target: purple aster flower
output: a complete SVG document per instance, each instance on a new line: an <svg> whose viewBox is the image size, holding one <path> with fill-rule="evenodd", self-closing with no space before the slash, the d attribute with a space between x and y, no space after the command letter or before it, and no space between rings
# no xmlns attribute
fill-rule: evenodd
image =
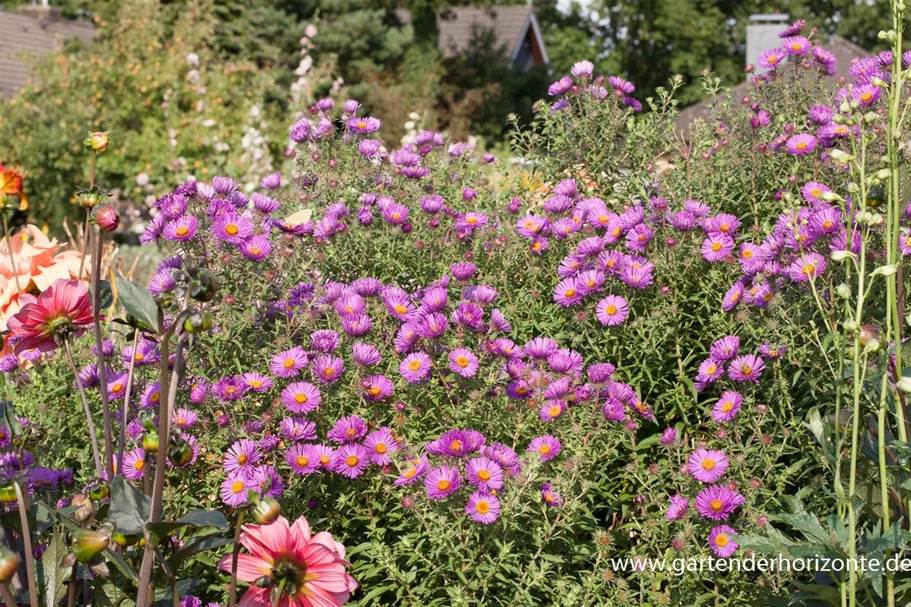
<svg viewBox="0 0 911 607"><path fill-rule="evenodd" d="M220 488L220 497L227 505L235 508L243 505L248 502L248 490L256 490L256 485L252 480L249 472L245 471L237 471L228 475L226 479L222 484Z"/></svg>
<svg viewBox="0 0 911 607"><path fill-rule="evenodd" d="M364 366L371 366L380 362L382 358L378 349L373 345L368 343L356 342L352 347L352 353L354 361L358 364Z"/></svg>
<svg viewBox="0 0 911 607"><path fill-rule="evenodd" d="M534 359L546 359L552 354L557 351L558 346L553 339L542 337L538 337L531 340L523 346L523 352L528 356Z"/></svg>
<svg viewBox="0 0 911 607"><path fill-rule="evenodd" d="M710 349L710 355L712 359L721 362L725 362L737 356L740 344L740 338L733 335L728 335L717 340L713 343Z"/></svg>
<svg viewBox="0 0 911 607"><path fill-rule="evenodd" d="M569 307L578 303L582 300L583 294L580 290L574 278L567 278L556 285L553 294L553 300L558 304L564 307Z"/></svg>
<svg viewBox="0 0 911 607"><path fill-rule="evenodd" d="M577 78L581 78L584 79L589 78L593 75L594 66L591 61L583 60L574 64L571 69L571 74Z"/></svg>
<svg viewBox="0 0 911 607"><path fill-rule="evenodd" d="M695 504L702 518L713 520L727 520L731 514L745 502L744 496L724 486L717 485L704 488L698 495Z"/></svg>
<svg viewBox="0 0 911 607"><path fill-rule="evenodd" d="M761 53L757 60L757 63L760 68L767 70L774 70L782 64L786 57L786 52L780 48L772 48Z"/></svg>
<svg viewBox="0 0 911 607"><path fill-rule="evenodd" d="M596 303L596 317L603 326L617 326L623 323L627 319L629 312L629 305L625 299L616 295L609 295Z"/></svg>
<svg viewBox="0 0 911 607"><path fill-rule="evenodd" d="M295 444L285 452L285 460L290 466L293 472L297 475L307 475L315 473L320 468L320 459L319 454L314 446L302 444Z"/></svg>
<svg viewBox="0 0 911 607"><path fill-rule="evenodd" d="M474 353L467 349L463 348L457 348L449 353L449 369L453 372L465 378L470 378L475 375L479 367L479 362Z"/></svg>
<svg viewBox="0 0 911 607"><path fill-rule="evenodd" d="M142 394L140 402L140 406L147 409L156 408L161 400L160 383L155 381L154 383L146 387Z"/></svg>
<svg viewBox="0 0 911 607"><path fill-rule="evenodd" d="M247 384L239 375L232 377L225 377L220 379L213 385L212 390L216 397L225 402L229 402L239 400L243 396L247 389Z"/></svg>
<svg viewBox="0 0 911 607"><path fill-rule="evenodd" d="M197 379L191 384L190 395L190 401L197 404L200 404L205 402L209 387L209 383L202 379Z"/></svg>
<svg viewBox="0 0 911 607"><path fill-rule="evenodd" d="M386 466L392 463L391 454L399 450L398 444L391 432L387 427L382 427L366 435L363 445L369 453L369 457L371 462L379 466Z"/></svg>
<svg viewBox="0 0 911 607"><path fill-rule="evenodd" d="M337 332L332 330L319 330L312 333L310 337L310 347L314 350L326 353L331 352L337 349L339 344L339 336Z"/></svg>
<svg viewBox="0 0 911 607"><path fill-rule="evenodd" d="M170 221L163 227L163 235L166 240L181 242L191 239L197 234L198 222L194 216L186 215Z"/></svg>
<svg viewBox="0 0 911 607"><path fill-rule="evenodd" d="M298 414L306 414L318 408L321 403L321 394L319 389L313 384L306 382L295 382L290 384L282 391L281 396L282 403L293 413Z"/></svg>
<svg viewBox="0 0 911 607"><path fill-rule="evenodd" d="M363 473L370 463L370 454L365 447L357 444L346 444L336 450L332 457L330 466L333 472L349 478L357 478Z"/></svg>
<svg viewBox="0 0 911 607"><path fill-rule="evenodd" d="M243 374L242 377L251 391L258 392L267 392L274 386L272 379L264 375L257 372L250 372Z"/></svg>
<svg viewBox="0 0 911 607"><path fill-rule="evenodd" d="M253 225L248 219L231 211L227 211L216 218L213 224L213 229L217 237L228 243L238 245L248 238L253 234Z"/></svg>
<svg viewBox="0 0 911 607"><path fill-rule="evenodd" d="M503 487L503 469L498 463L487 457L482 456L471 460L467 463L465 472L468 482L483 491L497 490Z"/></svg>
<svg viewBox="0 0 911 607"><path fill-rule="evenodd" d="M500 509L500 505L498 500L495 496L483 491L479 491L471 494L465 508L465 513L471 517L473 521L486 525L488 525L496 521L499 516Z"/></svg>
<svg viewBox="0 0 911 607"><path fill-rule="evenodd" d="M685 516L689 508L689 500L681 495L677 494L669 497L669 504L666 515L666 520L671 521L679 520Z"/></svg>
<svg viewBox="0 0 911 607"><path fill-rule="evenodd" d="M538 454L539 461L549 461L558 455L562 450L562 444L556 437L549 435L546 435L534 438L525 451Z"/></svg>
<svg viewBox="0 0 911 607"><path fill-rule="evenodd" d="M422 352L414 352L405 357L400 364L399 370L402 376L408 383L413 384L424 381L429 376L432 366L432 362L429 356Z"/></svg>
<svg viewBox="0 0 911 607"><path fill-rule="evenodd" d="M394 486L403 486L412 484L418 480L430 470L430 466L425 455L421 455L420 457L407 460L404 467L399 476L394 482Z"/></svg>
<svg viewBox="0 0 911 607"><path fill-rule="evenodd" d="M540 488L541 497L544 504L550 507L558 508L563 505L563 499L561 495L553 490L551 483L543 483Z"/></svg>
<svg viewBox="0 0 911 607"><path fill-rule="evenodd" d="M256 443L248 439L241 439L232 444L232 445L225 454L223 464L224 470L229 473L237 471L252 472L252 468L261 460L263 456L261 451Z"/></svg>
<svg viewBox="0 0 911 607"><path fill-rule="evenodd" d="M276 171L268 175L261 180L260 186L266 189L272 190L273 189L277 189L281 187L281 173Z"/></svg>
<svg viewBox="0 0 911 607"><path fill-rule="evenodd" d="M718 262L724 260L733 251L734 241L731 237L724 234L719 234L714 236L710 236L703 241L701 247L701 252L702 256L706 261L713 262Z"/></svg>
<svg viewBox="0 0 911 607"><path fill-rule="evenodd" d="M361 385L363 389L363 395L366 400L373 402L379 402L384 400L393 394L394 390L394 385L389 379L382 375L372 375L361 379Z"/></svg>
<svg viewBox="0 0 911 607"><path fill-rule="evenodd" d="M786 354L787 350L786 346L780 346L768 343L760 344L759 351L760 355L767 359L776 360L782 357Z"/></svg>
<svg viewBox="0 0 911 607"><path fill-rule="evenodd" d="M805 253L788 266L788 274L793 281L799 283L808 281L817 277L826 269L826 261L824 257L817 253Z"/></svg>
<svg viewBox="0 0 911 607"><path fill-rule="evenodd" d="M363 139L358 144L358 152L366 158L374 158L379 154L382 146L382 142L374 139Z"/></svg>
<svg viewBox="0 0 911 607"><path fill-rule="evenodd" d="M198 421L198 415L191 410L184 408L179 408L174 413L172 417L172 424L182 430L193 427Z"/></svg>
<svg viewBox="0 0 911 607"><path fill-rule="evenodd" d="M269 367L271 373L277 377L282 378L290 378L298 376L301 369L307 366L309 361L306 352L299 346L295 346L272 357Z"/></svg>
<svg viewBox="0 0 911 607"><path fill-rule="evenodd" d="M306 419L287 417L280 422L280 428L282 436L288 440L294 442L312 441L317 439L315 423Z"/></svg>
<svg viewBox="0 0 911 607"><path fill-rule="evenodd" d="M146 463L144 450L139 447L123 454L123 466L122 468L124 477L133 481L142 480Z"/></svg>
<svg viewBox="0 0 911 607"><path fill-rule="evenodd" d="M241 244L240 250L243 256L254 261L260 261L268 256L271 252L272 246L268 236L262 234L252 236Z"/></svg>
<svg viewBox="0 0 911 607"><path fill-rule="evenodd" d="M678 433L676 428L670 427L664 430L661 436L660 440L661 444L665 446L669 446L675 444L678 437Z"/></svg>
<svg viewBox="0 0 911 607"><path fill-rule="evenodd" d="M759 357L751 354L738 357L731 362L727 370L728 375L734 382L751 382L758 385L760 376L765 368L764 361Z"/></svg>
<svg viewBox="0 0 911 607"><path fill-rule="evenodd" d="M783 40L783 47L787 54L791 56L802 56L808 53L812 47L810 40L802 36L790 36Z"/></svg>
<svg viewBox="0 0 911 607"><path fill-rule="evenodd" d="M734 529L726 525L713 527L708 536L708 542L710 547L716 556L720 558L727 558L733 555L740 546L732 538L738 534Z"/></svg>
<svg viewBox="0 0 911 607"><path fill-rule="evenodd" d="M326 436L335 443L344 444L351 443L359 441L367 432L367 423L361 418L357 416L348 416L338 420Z"/></svg>
<svg viewBox="0 0 911 607"><path fill-rule="evenodd" d="M729 463L725 454L721 451L714 450L698 449L689 456L687 466L687 471L697 480L704 483L715 483L723 476L728 467Z"/></svg>
<svg viewBox="0 0 911 607"><path fill-rule="evenodd" d="M739 281L732 285L723 297L722 308L725 312L730 312L735 308L742 298L744 293L744 285Z"/></svg>
<svg viewBox="0 0 911 607"><path fill-rule="evenodd" d="M815 136L808 134L797 134L788 138L785 146L788 152L793 155L806 155L811 153L816 149L818 142Z"/></svg>
<svg viewBox="0 0 911 607"><path fill-rule="evenodd" d="M572 89L573 81L571 77L567 76L561 78L550 85L548 89L548 95L555 97L563 95Z"/></svg>
<svg viewBox="0 0 911 607"><path fill-rule="evenodd" d="M454 493L461 487L461 478L457 468L444 465L433 469L424 477L424 485L428 498L434 500L442 500Z"/></svg>
<svg viewBox="0 0 911 607"><path fill-rule="evenodd" d="M313 375L318 381L328 384L334 383L339 380L344 372L344 364L341 358L328 354L324 354L317 357L311 364Z"/></svg>
<svg viewBox="0 0 911 607"><path fill-rule="evenodd" d="M621 97L626 95L630 95L636 91L635 86L630 82L618 76L611 76L607 79L609 84L614 90L616 95Z"/></svg>
<svg viewBox="0 0 911 607"><path fill-rule="evenodd" d="M733 391L724 391L721 396L712 409L712 418L717 423L728 423L734 420L737 416L744 398L739 392Z"/></svg>

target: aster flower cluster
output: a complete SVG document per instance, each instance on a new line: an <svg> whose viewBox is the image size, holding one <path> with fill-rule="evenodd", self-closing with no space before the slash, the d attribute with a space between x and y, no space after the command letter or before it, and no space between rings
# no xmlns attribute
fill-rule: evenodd
<svg viewBox="0 0 911 607"><path fill-rule="evenodd" d="M45 497L59 497L75 485L74 472L69 469L53 469L39 465L34 455L28 448L36 443L33 439L44 433L37 424L26 418L15 418L14 423L19 429L16 435L19 439L15 445L13 439L13 431L0 418L0 489L6 493L12 490L11 485L14 479L18 480L28 495L40 494ZM12 503L5 501L0 507L0 512L17 509L14 499Z"/></svg>
<svg viewBox="0 0 911 607"><path fill-rule="evenodd" d="M564 76L550 85L548 89L548 96L559 98L551 105L551 112L558 112L571 107L573 97L583 95L598 101L604 101L614 99L634 112L642 112L642 104L632 96L636 89L634 84L618 76L594 76L594 63L584 60L574 64L571 69L571 76Z"/></svg>
<svg viewBox="0 0 911 607"><path fill-rule="evenodd" d="M765 369L767 360L775 360L786 354L786 348L764 343L755 354L741 352L740 347L740 338L734 335L729 335L718 339L712 344L709 357L700 363L694 382L697 390L701 391L725 378L739 385L758 385ZM720 402L722 411L719 413L735 416L742 399L738 393L732 393L730 401ZM716 421L731 421L734 419L720 419L716 416Z"/></svg>

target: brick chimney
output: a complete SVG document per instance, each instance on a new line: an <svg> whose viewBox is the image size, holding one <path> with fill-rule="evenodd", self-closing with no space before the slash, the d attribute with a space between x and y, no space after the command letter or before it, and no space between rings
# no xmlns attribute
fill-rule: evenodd
<svg viewBox="0 0 911 607"><path fill-rule="evenodd" d="M790 18L788 14L755 14L750 17L750 22L746 29L746 64L751 64L755 66L760 55L765 51L781 44L778 34L789 24Z"/></svg>

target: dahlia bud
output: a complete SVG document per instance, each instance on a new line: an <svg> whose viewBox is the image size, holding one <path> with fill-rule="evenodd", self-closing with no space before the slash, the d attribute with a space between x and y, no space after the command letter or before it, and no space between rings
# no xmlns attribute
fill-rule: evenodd
<svg viewBox="0 0 911 607"><path fill-rule="evenodd" d="M270 524L276 520L281 514L281 506L274 498L268 497L259 502L253 510L253 517L258 523L266 525Z"/></svg>
<svg viewBox="0 0 911 607"><path fill-rule="evenodd" d="M84 141L84 145L89 148L98 153L102 153L107 150L109 142L109 135L105 132L96 132Z"/></svg>
<svg viewBox="0 0 911 607"><path fill-rule="evenodd" d="M0 585L9 582L16 573L21 562L21 559L18 554L5 547L0 547Z"/></svg>
<svg viewBox="0 0 911 607"><path fill-rule="evenodd" d="M188 332L186 333L194 334L208 331L211 327L212 323L212 316L207 312L193 311L184 322L184 329Z"/></svg>
<svg viewBox="0 0 911 607"><path fill-rule="evenodd" d="M77 509L74 513L74 517L78 523L83 523L89 521L94 517L95 511L94 506L89 498L83 494L78 494L72 498L71 505L77 507Z"/></svg>
<svg viewBox="0 0 911 607"><path fill-rule="evenodd" d="M113 542L119 546L123 547L135 545L140 539L140 535L126 535L121 532L115 530L112 535Z"/></svg>
<svg viewBox="0 0 911 607"><path fill-rule="evenodd" d="M159 449L159 442L160 438L158 432L147 432L143 435L142 446L143 450L147 453L157 453Z"/></svg>
<svg viewBox="0 0 911 607"><path fill-rule="evenodd" d="M193 447L189 442L182 438L175 438L170 447L168 453L168 458L172 465L176 467L181 467L189 464L192 460L194 453Z"/></svg>
<svg viewBox="0 0 911 607"><path fill-rule="evenodd" d="M12 483L7 483L9 484L0 485L0 503L14 503L17 501L17 497L15 488Z"/></svg>
<svg viewBox="0 0 911 607"><path fill-rule="evenodd" d="M72 551L80 563L86 563L90 561L101 552L109 546L111 538L109 534L99 531L87 529L79 529L73 533Z"/></svg>
<svg viewBox="0 0 911 607"><path fill-rule="evenodd" d="M94 500L101 500L106 498L110 495L110 490L108 486L104 483L99 481L97 484L93 484L92 486L88 488L89 497Z"/></svg>
<svg viewBox="0 0 911 607"><path fill-rule="evenodd" d="M103 199L101 195L97 193L93 192L86 192L79 194L78 201L81 207L85 209L90 209L94 207L100 203Z"/></svg>
<svg viewBox="0 0 911 607"><path fill-rule="evenodd" d="M119 214L113 206L109 205L105 205L98 208L94 211L94 219L96 224L100 227L102 231L110 233L114 231L118 228L120 220Z"/></svg>

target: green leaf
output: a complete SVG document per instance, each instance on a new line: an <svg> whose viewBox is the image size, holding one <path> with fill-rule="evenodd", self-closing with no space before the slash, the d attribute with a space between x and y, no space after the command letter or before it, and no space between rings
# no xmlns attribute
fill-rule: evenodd
<svg viewBox="0 0 911 607"><path fill-rule="evenodd" d="M211 510L194 510L175 521L165 521L153 523L148 523L144 526L150 534L155 537L156 541L169 534L175 530L186 526L213 527L221 530L225 530L229 528L228 523L223 514L217 511Z"/></svg>
<svg viewBox="0 0 911 607"><path fill-rule="evenodd" d="M214 535L208 536L199 536L194 538L167 559L169 566L175 571L187 560L200 552L233 544L233 539Z"/></svg>
<svg viewBox="0 0 911 607"><path fill-rule="evenodd" d="M99 304L99 309L103 310L109 308L113 303L113 295L112 286L110 282L106 280L99 280L99 291L100 295ZM91 301L93 301L93 295L90 288L89 290Z"/></svg>
<svg viewBox="0 0 911 607"><path fill-rule="evenodd" d="M197 586L203 584L202 580L193 578L191 579L177 581L176 585L176 589L178 597L183 597L190 593ZM172 595L170 586L155 591L155 598L154 607L172 607Z"/></svg>
<svg viewBox="0 0 911 607"><path fill-rule="evenodd" d="M111 497L109 518L116 526L119 531L127 535L138 535L143 533L145 523L150 517L151 504L149 497L136 489L121 476L116 476L111 487Z"/></svg>
<svg viewBox="0 0 911 607"><path fill-rule="evenodd" d="M62 561L68 551L60 533L55 532L41 558L40 577L39 584L44 590L44 594L46 607L56 607L65 594L66 583L72 572L71 568L62 566Z"/></svg>
<svg viewBox="0 0 911 607"><path fill-rule="evenodd" d="M118 276L116 280L119 297L126 311L148 329L157 333L161 333L161 328L158 323L158 306L148 291L140 288L130 281L122 277Z"/></svg>

